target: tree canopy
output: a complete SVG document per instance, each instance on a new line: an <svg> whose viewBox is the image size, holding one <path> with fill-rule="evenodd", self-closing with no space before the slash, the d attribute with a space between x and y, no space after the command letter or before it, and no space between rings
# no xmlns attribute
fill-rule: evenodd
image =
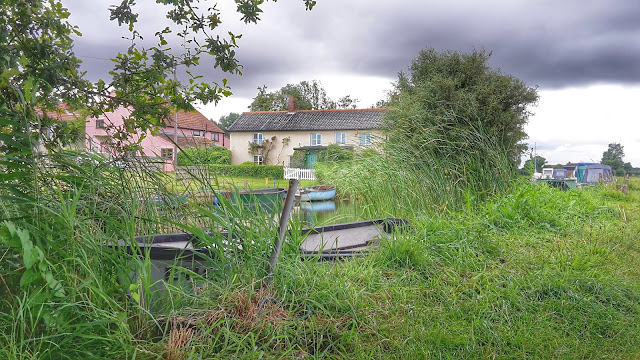
<svg viewBox="0 0 640 360"><path fill-rule="evenodd" d="M606 165L610 165L615 175L619 176L630 173L634 170L630 163L624 163L623 158L625 155L624 150L624 146L618 143L610 143L607 150L603 154L601 162Z"/></svg>
<svg viewBox="0 0 640 360"><path fill-rule="evenodd" d="M541 173L543 166L547 165L547 161L544 157L540 156L536 156L534 157L530 157L532 158L526 160L523 166L523 168L528 174L530 177L536 170Z"/></svg>
<svg viewBox="0 0 640 360"><path fill-rule="evenodd" d="M84 79L79 69L80 62L73 52L72 35L81 36L79 29L68 22L69 12L58 0L5 0L0 3L0 55L0 112L2 131L3 152L14 151L9 146L33 141L46 119L37 114L54 109L59 102L67 103L74 109L81 106L88 107L94 116L122 105L132 108L133 112L125 122L126 127L114 135L114 141L126 142L133 131L143 135L145 131L161 126L173 109L192 110L191 103L197 100L205 104L216 101L232 94L225 78L213 83L202 82L200 76L193 75L190 69L199 65L202 56L213 57L214 67L231 74L241 74L242 66L236 57L236 50L241 35L228 32L226 36L220 36L221 14L216 6L200 8L200 0L157 0L173 25L142 35L136 27L138 17L135 0L124 0L110 8L112 20L129 30L130 47L126 51L115 56L110 80L101 80L94 84ZM237 11L244 23L257 23L260 19L262 1L237 0ZM189 83L185 86L170 79L178 66L186 70ZM312 0L302 0L309 11L317 3ZM156 45L146 46L153 38ZM147 43L141 42L143 35Z"/></svg>
<svg viewBox="0 0 640 360"><path fill-rule="evenodd" d="M483 50L475 50L468 54L452 51L438 52L433 49L424 49L412 63L407 72L400 73L396 86L399 96L393 103L399 111L392 111L387 119L392 140L399 141L407 141L418 147L428 146L445 150L444 156L448 156L452 146L461 150L471 150L479 139L477 135L482 134L482 140L491 143L509 155L515 165L527 147L522 142L527 136L523 129L531 113L528 108L537 103L538 97L536 88L530 87L520 80L510 75L503 74L498 70L492 69L488 64L491 54ZM461 136L464 131L469 135Z"/></svg>
<svg viewBox="0 0 640 360"><path fill-rule="evenodd" d="M224 131L226 135L228 135L227 128L232 125L235 121L240 115L237 113L232 112L228 115L222 115L216 123L220 129Z"/></svg>
<svg viewBox="0 0 640 360"><path fill-rule="evenodd" d="M276 91L268 92L266 84L258 88L258 93L249 107L250 111L278 111L287 110L289 97L293 95L296 99L296 109L301 110L321 110L341 108L340 109L356 108L358 100L348 95L342 97L336 101L332 100L327 94L321 82L317 80L303 81L297 84L288 84Z"/></svg>

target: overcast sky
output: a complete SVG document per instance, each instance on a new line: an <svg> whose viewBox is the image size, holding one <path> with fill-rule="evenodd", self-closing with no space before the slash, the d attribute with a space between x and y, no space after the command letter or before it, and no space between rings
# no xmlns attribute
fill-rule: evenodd
<svg viewBox="0 0 640 360"><path fill-rule="evenodd" d="M625 160L640 167L640 130L638 110L640 95L640 9L636 1L613 0L549 0L423 1L319 0L312 11L306 12L302 0L283 0L265 3L260 23L249 25L242 24L231 0L225 0L216 5L222 12L224 30L242 34L236 56L244 66L242 77L224 75L208 66L197 71L207 79L218 81L224 77L228 79L234 95L217 104L199 107L206 116L215 120L228 113L245 111L261 84L274 91L287 84L316 79L322 82L330 97L336 99L347 94L360 100L359 107L368 107L383 98L400 71L405 69L423 47L467 52L481 47L493 52L491 65L519 78L531 86L538 86L540 101L526 129L530 145L536 144L537 152L554 164L572 161L599 161L610 142L621 143L625 148ZM76 40L75 52L82 60L89 80L106 79L113 64L107 60L129 46L128 32L109 20L108 6L118 0L62 0L72 13L71 22L79 26L83 36ZM162 6L150 0L139 0L139 30L148 40L167 23ZM211 7L215 2L204 1L201 8Z"/></svg>

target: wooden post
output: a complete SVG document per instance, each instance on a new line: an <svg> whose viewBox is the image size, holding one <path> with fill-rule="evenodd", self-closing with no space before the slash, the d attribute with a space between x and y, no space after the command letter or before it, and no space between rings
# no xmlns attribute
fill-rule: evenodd
<svg viewBox="0 0 640 360"><path fill-rule="evenodd" d="M248 189L248 180L245 179L244 182L244 188L247 189Z"/></svg>
<svg viewBox="0 0 640 360"><path fill-rule="evenodd" d="M268 187L268 177L266 177L265 180L265 187Z"/></svg>
<svg viewBox="0 0 640 360"><path fill-rule="evenodd" d="M289 185L284 207L281 216L278 229L278 237L277 239L269 261L268 272L266 281L270 282L277 264L286 232L291 211L293 207L294 199L298 184L298 179L289 179Z"/></svg>

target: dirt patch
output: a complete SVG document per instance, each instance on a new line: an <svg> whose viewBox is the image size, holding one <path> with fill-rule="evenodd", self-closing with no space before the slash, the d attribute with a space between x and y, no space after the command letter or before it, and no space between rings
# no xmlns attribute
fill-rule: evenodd
<svg viewBox="0 0 640 360"><path fill-rule="evenodd" d="M289 311L285 310L271 291L264 287L252 292L246 289L238 290L219 299L220 308L203 313L197 313L181 316L173 316L163 320L169 322L170 331L165 346L165 360L178 360L183 359L188 348L189 342L198 338L200 330L204 327L211 329L209 335L215 335L223 326L228 325L229 329L237 333L260 332L270 326L283 324L290 315Z"/></svg>

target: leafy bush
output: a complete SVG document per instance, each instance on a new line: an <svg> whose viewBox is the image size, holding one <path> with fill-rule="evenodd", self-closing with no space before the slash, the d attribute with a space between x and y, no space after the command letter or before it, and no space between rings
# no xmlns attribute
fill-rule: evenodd
<svg viewBox="0 0 640 360"><path fill-rule="evenodd" d="M318 161L342 161L351 160L354 158L354 154L352 148L345 147L335 144L330 144L327 149L321 152L318 157Z"/></svg>
<svg viewBox="0 0 640 360"><path fill-rule="evenodd" d="M283 166L279 165L259 165L249 162L247 162L240 165L220 165L214 164L210 165L210 169L217 175L223 176L242 177L255 177L260 178L264 177L275 178L283 178L284 174Z"/></svg>
<svg viewBox="0 0 640 360"><path fill-rule="evenodd" d="M181 166L205 165L212 164L231 165L231 151L221 146L214 146L212 147L193 147L185 149L178 153L178 165Z"/></svg>

